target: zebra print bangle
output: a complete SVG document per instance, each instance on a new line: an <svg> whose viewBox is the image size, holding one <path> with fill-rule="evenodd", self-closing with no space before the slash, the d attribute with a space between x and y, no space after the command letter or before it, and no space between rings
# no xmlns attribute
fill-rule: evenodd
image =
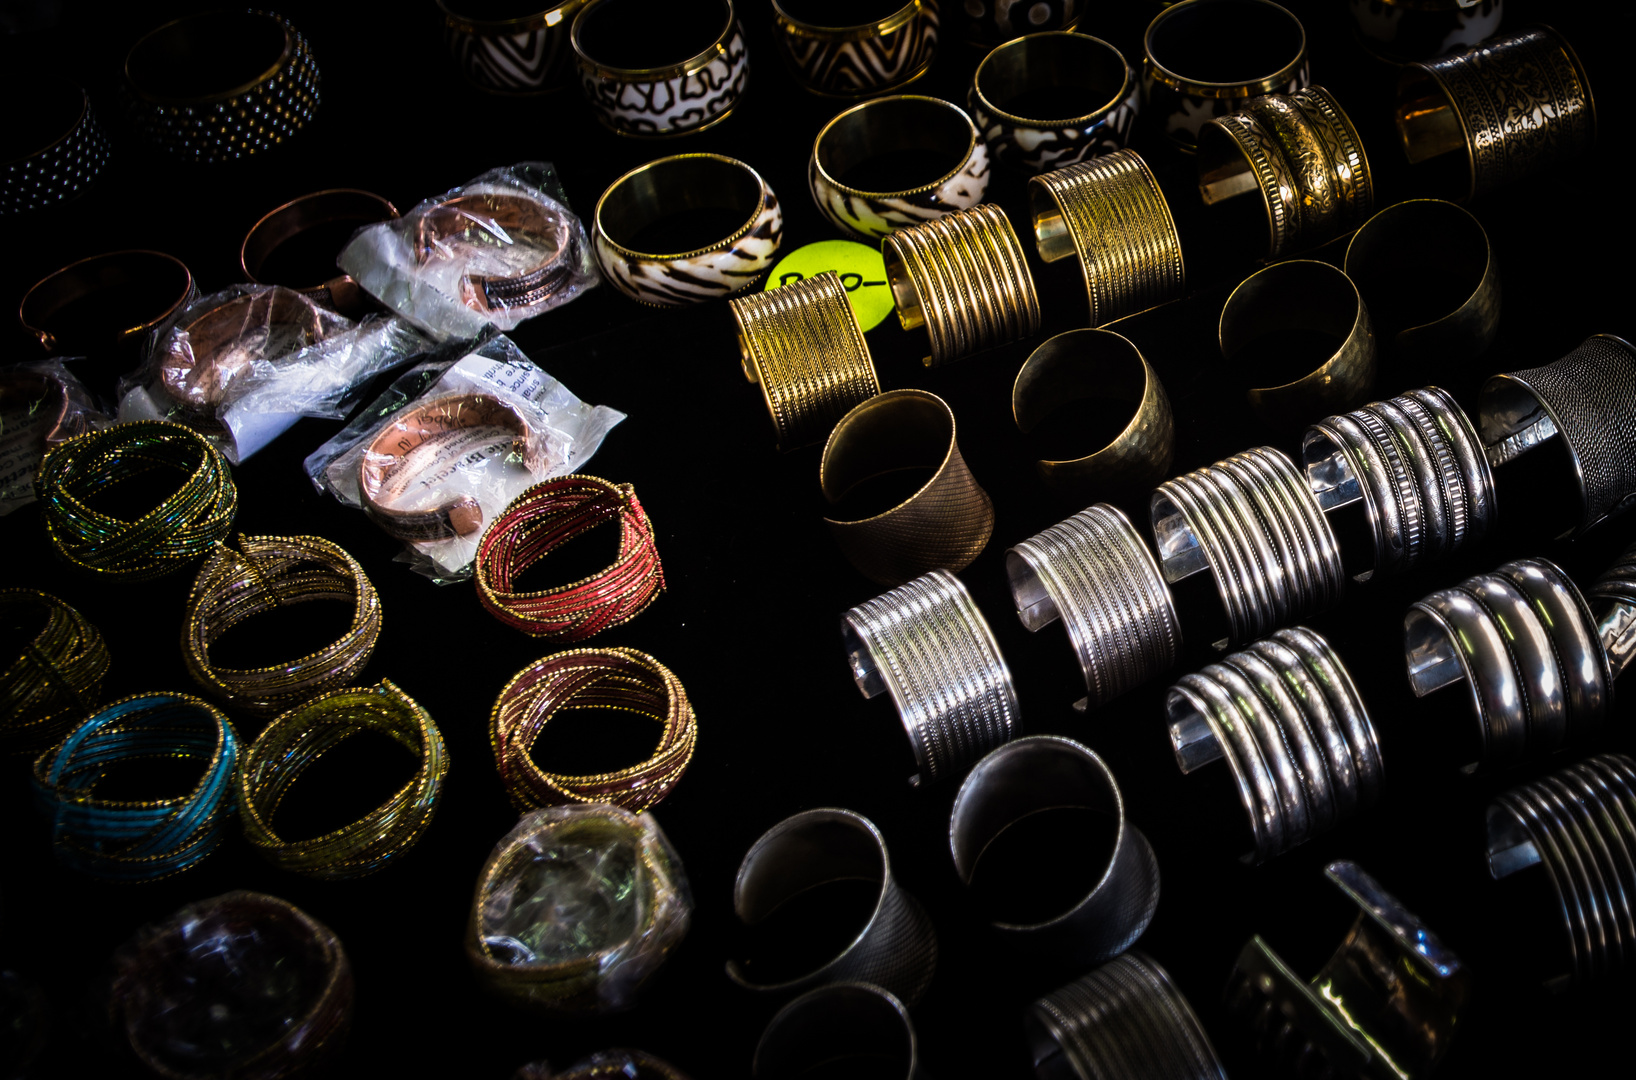
<svg viewBox="0 0 1636 1080"><path fill-rule="evenodd" d="M1452 553L1486 535L1497 514L1493 476L1472 423L1450 394L1438 387L1426 387L1317 422L1305 434L1302 448L1307 480L1324 511L1363 502L1374 538L1374 566L1353 578L1361 583L1376 574L1398 574Z"/></svg>
<svg viewBox="0 0 1636 1080"><path fill-rule="evenodd" d="M1628 898L1636 894L1636 865L1630 854L1636 850L1636 761L1624 754L1596 755L1501 794L1487 809L1487 859L1492 876L1497 880L1542 863L1557 897L1572 966L1570 972L1547 981L1555 988L1569 981L1584 983L1629 970L1636 951L1636 923Z"/></svg>
<svg viewBox="0 0 1636 1080"><path fill-rule="evenodd" d="M655 307L677 306L725 297L750 289L771 268L782 242L783 214L779 200L757 171L744 162L717 154L689 153L656 159L621 176L604 191L595 208L593 242L597 260L609 281L630 298ZM744 215L743 223L727 236L710 240L689 251L676 253L642 253L629 246L648 226L673 215L701 209L716 209Z"/></svg>
<svg viewBox="0 0 1636 1080"><path fill-rule="evenodd" d="M563 88L571 69L569 37L573 20L586 0L537 0L539 10L512 18L492 18L469 14L469 0L437 0L444 17L444 37L452 57L465 79L481 90L500 95L524 95L546 93Z"/></svg>
<svg viewBox="0 0 1636 1080"><path fill-rule="evenodd" d="M92 713L111 663L108 649L100 631L75 609L54 596L36 590L13 588L0 590L0 610L6 622L32 631L21 652L0 674L0 753L37 749L54 741L67 726Z"/></svg>
<svg viewBox="0 0 1636 1080"><path fill-rule="evenodd" d="M728 118L744 92L749 74L747 41L731 0L694 0L657 6L620 0L588 0L574 19L569 37L576 56L581 88L597 120L616 134L637 137L665 137L704 130ZM697 52L685 61L660 68L637 67L619 57L630 19L645 21L652 41L669 36L671 56L679 48L697 48Z"/></svg>
<svg viewBox="0 0 1636 1080"><path fill-rule="evenodd" d="M1625 550L1608 570L1604 572L1586 592L1587 598L1594 603L1593 614L1596 619L1598 634L1609 661L1611 676L1616 680L1636 657L1636 544Z"/></svg>
<svg viewBox="0 0 1636 1080"><path fill-rule="evenodd" d="M1025 7L1012 0L966 0L958 9L964 25L964 35L968 44L989 49L1024 34L1073 30L1078 22L1085 6L1081 0L1037 0Z"/></svg>
<svg viewBox="0 0 1636 1080"><path fill-rule="evenodd" d="M937 0L909 0L902 7L870 23L841 27L815 24L789 12L793 6L800 14L828 14L821 4L809 2L799 6L791 0L773 0L775 40L779 52L797 81L810 92L823 96L857 98L896 89L917 79L929 69L936 54L941 25Z"/></svg>
<svg viewBox="0 0 1636 1080"><path fill-rule="evenodd" d="M728 302L738 327L742 366L747 379L759 386L777 434L779 449L787 451L825 439L841 417L856 406L881 392L870 352L839 276L830 270L805 279L764 292L753 292Z"/></svg>
<svg viewBox="0 0 1636 1080"><path fill-rule="evenodd" d="M1463 771L1543 756L1584 739L1600 727L1609 712L1613 692L1611 668L1589 608L1576 586L1559 567L1544 558L1507 562L1491 573L1474 576L1455 587L1433 593L1411 606L1404 620L1404 649L1410 685L1417 698L1465 680L1478 726L1480 749Z"/></svg>
<svg viewBox="0 0 1636 1080"><path fill-rule="evenodd" d="M879 892L864 924L841 952L811 971L773 985L758 982L747 964L730 959L726 971L732 981L750 990L787 995L835 983L860 982L879 986L913 1008L931 982L939 953L933 924L917 900L901 889L893 876L884 837L869 819L846 809L819 808L792 815L765 832L744 855L735 879L733 898L735 915L750 928L760 924L789 899L808 890L836 881L879 882Z"/></svg>
<svg viewBox="0 0 1636 1080"><path fill-rule="evenodd" d="M1172 584L1209 568L1230 622L1227 644L1240 644L1265 635L1277 627L1324 610L1338 602L1345 584L1338 544L1329 523L1306 482L1287 456L1273 447L1259 447L1161 484L1151 499L1152 522L1165 579Z"/></svg>
<svg viewBox="0 0 1636 1080"><path fill-rule="evenodd" d="M968 96L968 107L994 161L1033 174L1058 169L1123 148L1129 141L1140 106L1141 84L1117 47L1087 34L1060 32L1034 32L997 46L978 64ZM1082 93L1087 104L1095 102L1095 108L1070 118L1029 118L1009 111L1012 102L1035 91Z"/></svg>
<svg viewBox="0 0 1636 1080"><path fill-rule="evenodd" d="M1054 962L1098 963L1122 952L1145 931L1159 902L1159 864L1145 835L1127 820L1122 796L1113 774L1099 756L1078 742L1054 736L1018 738L988 753L969 773L954 800L949 827L950 846L957 874L968 887L986 850L1008 827L1033 814L1056 808L1084 808L1115 820L1115 836L1111 849L1105 849L1103 830L1097 826L1058 855L1072 862L1089 861L1100 869L1090 876L1096 883L1067 909L1029 923L995 920L992 924L1021 946ZM1035 884L1024 880L1017 889L1030 890Z"/></svg>
<svg viewBox="0 0 1636 1080"><path fill-rule="evenodd" d="M71 199L96 180L109 160L109 145L85 90L62 78L48 77L35 83L28 105L12 113L0 142L0 216L29 212Z"/></svg>
<svg viewBox="0 0 1636 1080"><path fill-rule="evenodd" d="M1376 734L1363 702L1343 662L1324 638L1303 626L1281 630L1182 679L1167 693L1166 706L1171 742L1180 768L1185 774L1224 757L1231 769L1254 836L1254 851L1243 860L1260 864L1370 809L1380 793L1383 769Z"/></svg>
<svg viewBox="0 0 1636 1080"><path fill-rule="evenodd" d="M846 982L812 989L785 1006L769 1021L756 1046L751 1068L754 1080L781 1080L801 1076L817 1063L824 1063L868 1060L873 1074L898 1080L922 1080L915 1028L904 1004L890 992L868 983Z"/></svg>
<svg viewBox="0 0 1636 1080"><path fill-rule="evenodd" d="M964 586L949 572L936 570L845 612L841 627L848 663L858 688L867 700L889 692L909 740L919 772L909 780L912 785L936 781L959 770L1012 737L1019 708L1010 672L989 627Z"/></svg>
<svg viewBox="0 0 1636 1080"><path fill-rule="evenodd" d="M280 247L313 228L339 224L364 225L398 219L398 211L388 200L364 190L336 188L318 191L290 201L267 213L251 227L241 246L240 267L247 282L272 285L261 277L265 264ZM364 297L357 283L348 275L342 274L319 283L287 286L324 306L343 313L354 314L363 307Z"/></svg>
<svg viewBox="0 0 1636 1080"><path fill-rule="evenodd" d="M1023 626L1032 633L1061 619L1079 660L1088 694L1074 706L1082 711L1097 708L1174 666L1180 651L1181 633L1171 593L1147 545L1121 510L1108 504L1096 504L1007 550L1005 564L1014 603Z"/></svg>
<svg viewBox="0 0 1636 1080"><path fill-rule="evenodd" d="M1089 161L1045 173L1030 180L1029 193L1032 221L1041 260L1049 263L1077 255L1090 305L1090 325L1095 327L1180 298L1185 294L1185 268L1179 235L1165 197L1151 169L1137 151L1120 149Z"/></svg>
<svg viewBox="0 0 1636 1080"><path fill-rule="evenodd" d="M993 205L981 205L891 233L881 241L883 260L903 329L926 328L932 354L923 360L926 366L935 366L1038 333L1041 319L1039 302L1025 255L1005 214Z"/></svg>

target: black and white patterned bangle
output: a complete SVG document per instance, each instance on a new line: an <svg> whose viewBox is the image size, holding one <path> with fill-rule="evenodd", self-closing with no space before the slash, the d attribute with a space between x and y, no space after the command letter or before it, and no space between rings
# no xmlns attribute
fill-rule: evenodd
<svg viewBox="0 0 1636 1080"><path fill-rule="evenodd" d="M0 166L0 215L25 213L73 198L96 179L108 161L109 146L86 93L80 88L60 79L45 86L27 115L8 119L9 132L0 143L0 155L7 159Z"/></svg>

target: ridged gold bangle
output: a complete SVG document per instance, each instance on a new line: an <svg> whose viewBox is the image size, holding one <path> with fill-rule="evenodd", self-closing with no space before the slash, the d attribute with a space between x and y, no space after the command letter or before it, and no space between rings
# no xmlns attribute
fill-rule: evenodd
<svg viewBox="0 0 1636 1080"><path fill-rule="evenodd" d="M1038 297L1020 244L1005 214L993 205L984 204L887 235L882 241L882 254L902 326L908 331L924 326L930 338L931 355L922 361L930 367L1038 333L1041 318Z"/></svg>
<svg viewBox="0 0 1636 1080"><path fill-rule="evenodd" d="M1185 268L1179 234L1160 186L1141 154L1127 149L1033 178L1029 184L1032 217L1040 257L1048 263L1078 254L1090 304L1090 325L1095 327L1184 296Z"/></svg>
<svg viewBox="0 0 1636 1080"><path fill-rule="evenodd" d="M335 689L274 718L242 755L237 784L238 802L246 838L274 865L289 871L331 881L370 875L415 845L433 818L449 763L443 738L428 712L389 680L372 687ZM309 840L291 841L281 838L273 829L273 819L293 783L326 752L353 735L365 732L381 733L419 758L415 774L386 802L357 821Z"/></svg>
<svg viewBox="0 0 1636 1080"><path fill-rule="evenodd" d="M382 609L377 593L358 563L338 546L317 536L240 537L238 550L219 545L202 567L188 598L182 641L184 660L193 679L217 699L258 716L273 716L314 696L352 682L370 659L382 626ZM209 655L212 645L234 627L260 613L279 607L315 601L351 602L355 609L347 632L333 644L300 658L254 669L219 668L211 663Z"/></svg>
<svg viewBox="0 0 1636 1080"><path fill-rule="evenodd" d="M31 589L16 588L0 590L0 619L24 629L38 628L0 676L0 752L35 750L56 740L70 725L94 711L110 662L109 652L99 631L75 609L54 596Z"/></svg>
<svg viewBox="0 0 1636 1080"><path fill-rule="evenodd" d="M826 520L844 555L861 573L880 584L894 587L933 569L962 570L976 558L992 535L994 519L993 501L968 470L957 445L954 414L941 398L921 390L900 390L883 393L853 408L836 426L825 445L820 468L820 488L832 505L865 480L906 469L931 468L935 473L913 494L893 508L859 521Z"/></svg>
<svg viewBox="0 0 1636 1080"><path fill-rule="evenodd" d="M881 392L870 352L840 279L834 271L828 271L770 291L753 293L728 301L738 326L743 370L749 381L759 386L777 434L779 448L786 451L821 441L849 409Z"/></svg>

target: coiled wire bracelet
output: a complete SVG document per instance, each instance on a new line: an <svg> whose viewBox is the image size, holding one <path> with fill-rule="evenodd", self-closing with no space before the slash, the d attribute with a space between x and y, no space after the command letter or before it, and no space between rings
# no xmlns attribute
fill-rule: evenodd
<svg viewBox="0 0 1636 1080"><path fill-rule="evenodd" d="M230 533L239 500L226 458L206 439L183 425L160 421L140 421L119 424L77 436L46 451L34 481L49 535L59 554L75 565L105 577L135 581L159 577L204 554ZM93 508L91 501L142 476L161 470L184 477L178 487L133 521Z"/></svg>
<svg viewBox="0 0 1636 1080"><path fill-rule="evenodd" d="M193 679L219 700L261 717L272 716L324 691L338 688L353 680L369 661L382 628L382 608L375 589L357 562L336 544L315 536L277 537L240 537L237 550L220 544L204 563L188 597L182 641L184 660ZM297 659L254 669L222 668L210 663L210 648L232 628L258 614L283 606L325 600L353 602L354 614L346 633L331 645Z"/></svg>
<svg viewBox="0 0 1636 1080"><path fill-rule="evenodd" d="M567 650L541 659L520 671L499 694L490 716L490 736L500 776L519 811L576 803L608 803L638 813L660 803L680 779L691 760L696 742L696 720L681 683L669 669L647 654L628 648ZM648 717L663 725L658 747L647 761L610 773L573 776L544 771L531 757L531 750L547 722L564 708L602 708L622 710Z"/></svg>
<svg viewBox="0 0 1636 1080"><path fill-rule="evenodd" d="M576 642L634 618L664 590L664 577L650 522L630 484L617 485L592 476L576 475L535 484L517 497L485 531L476 553L474 574L481 604L496 618L532 636L560 642ZM532 592L513 591L516 578L558 546L616 517L622 529L618 559L606 570L571 584Z"/></svg>
<svg viewBox="0 0 1636 1080"><path fill-rule="evenodd" d="M75 728L64 741L42 755L34 765L34 786L39 804L51 818L58 861L85 873L112 880L152 880L187 870L212 852L222 840L224 820L232 811L232 782L239 755L238 738L229 721L210 704L189 695L161 692L130 696L113 702ZM112 765L162 759L203 762L203 771L189 792L177 796L146 800L105 799L94 791Z"/></svg>
<svg viewBox="0 0 1636 1080"><path fill-rule="evenodd" d="M29 618L37 628L23 644L21 652L0 675L0 753L34 749L54 741L68 725L92 712L110 665L109 653L101 633L75 609L54 596L33 589L0 589L0 622L15 624L26 633L32 628L20 623Z"/></svg>
<svg viewBox="0 0 1636 1080"><path fill-rule="evenodd" d="M274 718L245 751L237 783L245 837L272 863L284 869L322 879L358 878L377 871L416 844L432 820L450 762L441 734L427 711L390 681L384 680L374 687L335 689ZM273 829L273 818L294 781L324 754L347 738L362 732L380 732L419 758L416 774L386 802L357 821L309 840L287 841Z"/></svg>

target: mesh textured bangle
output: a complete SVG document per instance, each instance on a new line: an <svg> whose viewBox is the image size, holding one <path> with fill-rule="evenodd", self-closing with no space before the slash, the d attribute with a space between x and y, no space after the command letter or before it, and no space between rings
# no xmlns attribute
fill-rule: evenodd
<svg viewBox="0 0 1636 1080"><path fill-rule="evenodd" d="M225 458L210 442L181 424L138 420L79 435L46 451L35 480L49 536L60 555L77 566L108 578L136 581L162 576L209 551L230 532L238 505L238 494ZM158 469L182 475L181 485L134 521L95 510L86 500Z"/></svg>
<svg viewBox="0 0 1636 1080"><path fill-rule="evenodd" d="M650 521L630 484L616 485L593 476L577 475L536 484L519 495L491 524L482 537L475 556L474 575L480 602L499 620L534 637L561 642L577 642L636 617L664 590L664 575ZM532 592L513 592L512 581L558 546L612 519L617 517L621 531L619 556L607 570L570 584Z"/></svg>
<svg viewBox="0 0 1636 1080"><path fill-rule="evenodd" d="M240 537L238 550L222 545L206 559L188 597L182 641L184 659L192 678L216 698L260 717L272 716L318 694L351 683L370 660L382 627L382 608L376 591L358 563L337 545L317 537ZM355 609L348 631L333 644L297 659L254 669L219 668L210 663L209 652L214 643L234 627L256 615L276 608L311 601L351 601Z"/></svg>
<svg viewBox="0 0 1636 1080"><path fill-rule="evenodd" d="M246 747L238 775L239 804L245 836L275 866L312 877L333 880L361 877L375 872L416 844L432 820L450 762L441 734L427 711L390 681L385 680L373 687L333 690L278 716ZM380 732L418 757L416 772L389 800L359 820L313 839L285 841L273 830L273 819L290 787L305 770L336 745L359 732Z"/></svg>
<svg viewBox="0 0 1636 1080"><path fill-rule="evenodd" d="M67 726L92 712L110 665L109 651L99 631L75 609L52 595L28 589L0 589L0 619L15 624L32 612L37 630L24 645L21 652L0 675L0 753L38 749L59 737ZM43 626L37 620L43 612Z"/></svg>
<svg viewBox="0 0 1636 1080"><path fill-rule="evenodd" d="M231 813L233 777L238 759L238 737L228 720L210 704L189 695L160 692L136 695L113 702L75 728L62 743L44 753L34 764L34 787L40 806L51 817L57 858L66 865L96 877L129 881L152 880L186 870L211 853L222 840L224 819ZM162 758L203 762L204 768L191 790L182 795L152 800L101 799L94 790L111 764Z"/></svg>
<svg viewBox="0 0 1636 1080"><path fill-rule="evenodd" d="M500 693L490 715L490 736L500 777L519 811L576 803L608 803L638 813L662 801L686 771L696 745L696 720L680 680L652 656L627 648L569 650L546 657L521 670ZM573 776L543 771L531 756L531 749L547 722L563 708L605 708L631 712L653 719L664 727L657 748L649 760L611 773Z"/></svg>

